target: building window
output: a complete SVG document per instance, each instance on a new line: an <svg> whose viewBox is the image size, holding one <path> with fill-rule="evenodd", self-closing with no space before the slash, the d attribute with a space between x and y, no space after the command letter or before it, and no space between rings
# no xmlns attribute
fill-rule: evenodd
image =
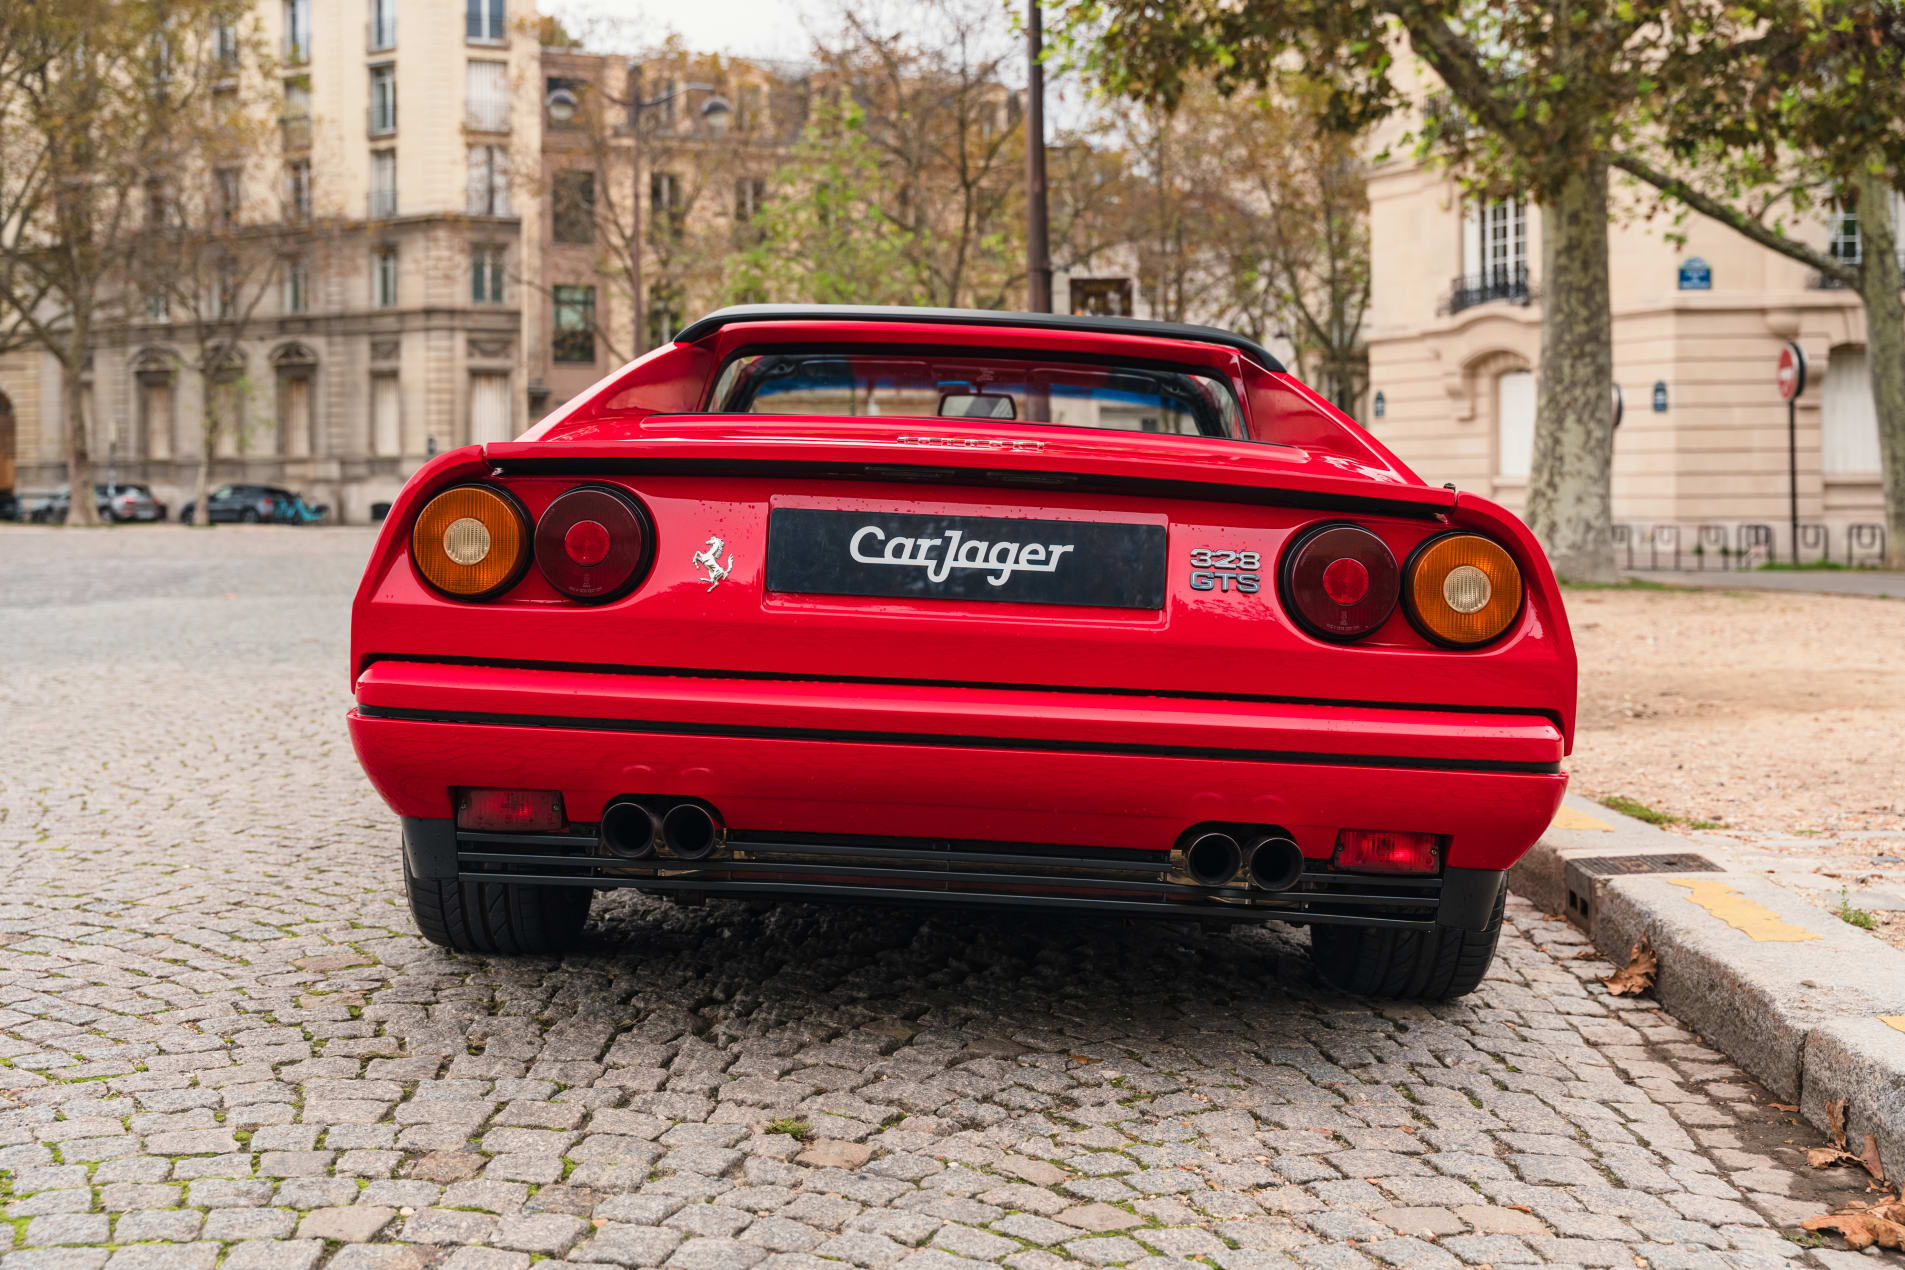
<svg viewBox="0 0 1905 1270"><path fill-rule="evenodd" d="M658 241L671 241L680 238L684 214L680 179L676 174L666 171L654 171L650 178L650 219L651 233Z"/></svg>
<svg viewBox="0 0 1905 1270"><path fill-rule="evenodd" d="M396 159L394 150L373 151L371 158L370 216L374 219L392 218L397 214Z"/></svg>
<svg viewBox="0 0 1905 1270"><path fill-rule="evenodd" d="M737 222L745 223L750 221L760 212L766 200L767 182L761 178L750 177L741 179L736 182L734 218Z"/></svg>
<svg viewBox="0 0 1905 1270"><path fill-rule="evenodd" d="M499 61L469 61L466 72L466 114L468 128L483 132L507 132L509 128L509 104L507 64Z"/></svg>
<svg viewBox="0 0 1905 1270"><path fill-rule="evenodd" d="M401 455L403 442L402 427L401 395L398 377L394 374L373 374L371 380L372 453L381 457L395 457Z"/></svg>
<svg viewBox="0 0 1905 1270"><path fill-rule="evenodd" d="M1510 481L1525 481L1530 476L1536 413L1535 375L1525 370L1514 370L1502 374L1496 378L1497 477Z"/></svg>
<svg viewBox="0 0 1905 1270"><path fill-rule="evenodd" d="M228 71L235 70L239 62L239 38L236 23L221 20L215 27L215 43L217 63L222 69Z"/></svg>
<svg viewBox="0 0 1905 1270"><path fill-rule="evenodd" d="M679 296L671 290L659 286L651 293L647 317L647 344L652 348L671 342L681 327L681 310Z"/></svg>
<svg viewBox="0 0 1905 1270"><path fill-rule="evenodd" d="M508 373L474 372L470 376L470 423L468 440L472 443L484 444L510 440L514 435Z"/></svg>
<svg viewBox="0 0 1905 1270"><path fill-rule="evenodd" d="M740 86L735 98L733 110L733 128L739 133L746 134L751 133L759 126L761 118L762 88L757 83Z"/></svg>
<svg viewBox="0 0 1905 1270"><path fill-rule="evenodd" d="M491 216L510 216L509 177L508 153L506 147L494 145L473 145L468 148L468 191L467 210L470 215Z"/></svg>
<svg viewBox="0 0 1905 1270"><path fill-rule="evenodd" d="M553 324L552 351L554 361L562 363L593 363L595 358L594 323L595 289L591 286L555 286L553 290Z"/></svg>
<svg viewBox="0 0 1905 1270"><path fill-rule="evenodd" d="M286 121L309 121L311 110L311 99L310 80L308 75L299 75L284 79L284 109L283 116Z"/></svg>
<svg viewBox="0 0 1905 1270"><path fill-rule="evenodd" d="M237 274L236 261L229 256L218 259L215 271L215 306L218 317L222 320L230 320L235 314L237 303Z"/></svg>
<svg viewBox="0 0 1905 1270"><path fill-rule="evenodd" d="M593 172L566 169L557 173L552 193L551 217L553 238L557 243L585 244L593 242L595 193Z"/></svg>
<svg viewBox="0 0 1905 1270"><path fill-rule="evenodd" d="M398 299L398 253L394 245L379 248L374 257L373 304L377 307L384 308L395 307Z"/></svg>
<svg viewBox="0 0 1905 1270"><path fill-rule="evenodd" d="M147 320L155 322L166 322L169 317L169 300L165 290L155 286L145 292L144 299L144 310Z"/></svg>
<svg viewBox="0 0 1905 1270"><path fill-rule="evenodd" d="M1882 465L1877 412L1871 388L1867 350L1861 346L1843 345L1830 349L1824 379L1821 407L1821 433L1822 469L1827 476L1879 476Z"/></svg>
<svg viewBox="0 0 1905 1270"><path fill-rule="evenodd" d="M241 175L238 168L218 168L215 174L218 204L217 212L220 229L230 229L239 218L241 193Z"/></svg>
<svg viewBox="0 0 1905 1270"><path fill-rule="evenodd" d="M369 34L369 50L381 51L393 48L396 42L396 0L372 0Z"/></svg>
<svg viewBox="0 0 1905 1270"><path fill-rule="evenodd" d="M506 29L505 0L467 0L466 19L466 36L468 40L488 42L502 42L505 38Z"/></svg>
<svg viewBox="0 0 1905 1270"><path fill-rule="evenodd" d="M292 65L301 65L310 61L310 0L284 0L283 8L284 20L284 45L285 61Z"/></svg>
<svg viewBox="0 0 1905 1270"><path fill-rule="evenodd" d="M307 312L309 307L309 278L308 265L303 257L289 257L285 260L283 276L283 311L288 314L302 314Z"/></svg>
<svg viewBox="0 0 1905 1270"><path fill-rule="evenodd" d="M506 252L502 245L484 244L472 248L471 292L473 303L502 303L504 299L504 275Z"/></svg>
<svg viewBox="0 0 1905 1270"><path fill-rule="evenodd" d="M388 136L397 130L397 94L394 64L387 63L370 67L369 133L373 136Z"/></svg>
<svg viewBox="0 0 1905 1270"><path fill-rule="evenodd" d="M310 221L312 214L312 178L310 161L306 159L297 159L287 165L286 182L286 200L289 219L296 224Z"/></svg>

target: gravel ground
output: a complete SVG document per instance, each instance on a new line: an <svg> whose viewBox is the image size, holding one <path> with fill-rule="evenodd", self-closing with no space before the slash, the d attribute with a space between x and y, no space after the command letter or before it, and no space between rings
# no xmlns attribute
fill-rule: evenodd
<svg viewBox="0 0 1905 1270"><path fill-rule="evenodd" d="M524 1270L536 1259L687 1270L1090 1270L1428 1270L1535 1265L1702 1270L1870 1270L1900 1257L1859 1258L1796 1233L1794 1222L1864 1194L1856 1172L1805 1167L1818 1135L1648 1001L1609 998L1596 980L1609 972L1572 928L1513 902L1497 965L1480 992L1448 1006L1397 1005L1332 995L1308 976L1300 934L843 908L674 907L626 893L598 900L588 948L563 960L456 958L416 938L401 899L395 826L359 773L343 731L347 603L370 538L359 530L0 531L0 1243L0 1270L311 1270Z"/></svg>
<svg viewBox="0 0 1905 1270"><path fill-rule="evenodd" d="M1843 886L1853 907L1867 907L1887 940L1905 947L1905 913L1873 907L1905 894L1905 601L1857 597L1673 590L1570 590L1566 599L1582 665L1578 737L1570 765L1573 790L1593 797L1624 796L1689 822L1718 822L1726 828L1694 832L1774 857L1789 882L1826 907L1837 908ZM1816 874L1818 885L1801 885L1805 873Z"/></svg>

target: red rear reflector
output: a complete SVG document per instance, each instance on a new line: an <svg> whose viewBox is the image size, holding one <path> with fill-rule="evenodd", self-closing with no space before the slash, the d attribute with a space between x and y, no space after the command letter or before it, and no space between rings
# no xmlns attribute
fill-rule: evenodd
<svg viewBox="0 0 1905 1270"><path fill-rule="evenodd" d="M1395 874L1423 874L1436 872L1439 866L1439 835L1424 833L1346 829L1339 832L1332 867L1346 871Z"/></svg>
<svg viewBox="0 0 1905 1270"><path fill-rule="evenodd" d="M561 832L566 824L560 793L553 791L482 789L464 789L459 793L456 817L457 828L494 832Z"/></svg>
<svg viewBox="0 0 1905 1270"><path fill-rule="evenodd" d="M636 501L617 487L581 484L554 498L537 521L534 536L535 560L548 582L559 592L584 602L605 602L620 597L638 584L647 573L652 560L653 535L646 513Z"/></svg>
<svg viewBox="0 0 1905 1270"><path fill-rule="evenodd" d="M1286 554L1281 573L1282 600L1301 626L1321 638L1344 642L1366 636L1386 623L1396 605L1400 589L1400 572L1392 552L1379 536L1360 526L1339 523L1320 526L1301 537Z"/></svg>

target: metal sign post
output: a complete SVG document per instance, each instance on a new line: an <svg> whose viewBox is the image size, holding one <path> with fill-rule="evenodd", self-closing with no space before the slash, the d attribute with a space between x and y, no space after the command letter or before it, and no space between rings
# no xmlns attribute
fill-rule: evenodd
<svg viewBox="0 0 1905 1270"><path fill-rule="evenodd" d="M1798 523L1796 421L1796 404L1807 383L1807 362L1803 348L1796 342L1789 341L1780 351L1776 371L1776 388L1788 406L1789 475L1789 524L1791 561L1796 568L1798 562Z"/></svg>

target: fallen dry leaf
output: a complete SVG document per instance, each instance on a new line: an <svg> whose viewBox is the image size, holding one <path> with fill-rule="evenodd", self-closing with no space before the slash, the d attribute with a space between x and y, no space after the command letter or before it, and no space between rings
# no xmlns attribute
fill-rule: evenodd
<svg viewBox="0 0 1905 1270"><path fill-rule="evenodd" d="M1653 989L1658 968L1658 962L1649 940L1644 936L1632 947L1627 965L1601 981L1613 996L1639 996Z"/></svg>
<svg viewBox="0 0 1905 1270"><path fill-rule="evenodd" d="M1884 1184L1886 1179L1875 1135L1869 1134L1865 1137L1863 1149L1857 1162L1861 1164L1877 1183Z"/></svg>
<svg viewBox="0 0 1905 1270"><path fill-rule="evenodd" d="M1828 1100L1826 1107L1830 1139L1835 1146L1843 1150L1847 1147L1846 1113L1849 1103L1849 1098Z"/></svg>
<svg viewBox="0 0 1905 1270"><path fill-rule="evenodd" d="M1796 1112L1800 1110L1799 1105L1792 1105L1776 1103L1770 1105L1775 1109L1784 1112Z"/></svg>
<svg viewBox="0 0 1905 1270"><path fill-rule="evenodd" d="M1849 1248L1856 1251L1875 1245L1884 1248L1905 1250L1905 1202L1896 1201L1867 1209L1856 1203L1837 1213L1805 1219L1800 1225L1808 1231L1833 1231L1843 1236Z"/></svg>
<svg viewBox="0 0 1905 1270"><path fill-rule="evenodd" d="M1861 1164L1860 1158L1836 1147L1820 1147L1811 1149L1807 1152L1808 1164L1815 1169Z"/></svg>

